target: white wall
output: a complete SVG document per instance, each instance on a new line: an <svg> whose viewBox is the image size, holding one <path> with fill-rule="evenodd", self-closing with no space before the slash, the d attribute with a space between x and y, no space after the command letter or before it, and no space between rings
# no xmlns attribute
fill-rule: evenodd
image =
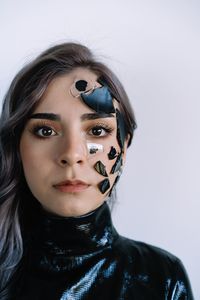
<svg viewBox="0 0 200 300"><path fill-rule="evenodd" d="M127 165L121 180L119 191L119 201L113 213L115 225L120 233L138 240L142 240L167 249L182 259L189 273L196 299L200 299L199 270L200 239L199 235L200 221L199 215L200 207L200 186L199 182L200 174L200 97L200 2L196 0L126 0L122 1L112 0L83 0L70 1L64 0L34 0L30 1L22 0L0 0L0 37L1 41L0 54L0 98L2 99L11 79L20 67L47 47L58 42L69 41L78 41L84 43L96 52L118 75L125 86L134 107L138 123L138 127L132 147L128 153Z"/></svg>

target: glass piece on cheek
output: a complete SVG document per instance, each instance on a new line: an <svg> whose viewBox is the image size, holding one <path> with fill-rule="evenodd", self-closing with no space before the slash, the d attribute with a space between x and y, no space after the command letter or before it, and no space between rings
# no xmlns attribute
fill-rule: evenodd
<svg viewBox="0 0 200 300"><path fill-rule="evenodd" d="M119 171L121 167L123 162L122 157L122 153L120 153L117 158L112 168L110 173L113 174L118 171Z"/></svg>
<svg viewBox="0 0 200 300"><path fill-rule="evenodd" d="M118 176L116 177L111 189L109 192L109 198L111 196L113 189L119 180L120 179L120 175L116 175Z"/></svg>
<svg viewBox="0 0 200 300"><path fill-rule="evenodd" d="M81 93L81 97L84 103L97 112L111 113L115 113L115 109L113 105L113 99L107 87L101 87L93 90L93 92L89 94Z"/></svg>
<svg viewBox="0 0 200 300"><path fill-rule="evenodd" d="M112 159L116 158L117 154L117 151L112 145L110 151L108 154L109 161L110 160L114 160Z"/></svg>
<svg viewBox="0 0 200 300"><path fill-rule="evenodd" d="M104 150L103 145L94 143L89 143L88 141L87 145L88 153L91 155L93 155L100 152L101 154Z"/></svg>
<svg viewBox="0 0 200 300"><path fill-rule="evenodd" d="M102 195L103 194L110 188L110 184L109 179L105 179L101 182L100 182L98 186L100 191L101 191Z"/></svg>
<svg viewBox="0 0 200 300"><path fill-rule="evenodd" d="M123 117L121 113L118 109L116 109L116 113L117 125L117 138L119 145L121 149L122 151L124 147L124 143L126 136L125 125Z"/></svg>
<svg viewBox="0 0 200 300"><path fill-rule="evenodd" d="M108 175L106 171L106 166L100 161L98 161L94 166L95 170L100 174L105 177L108 177Z"/></svg>

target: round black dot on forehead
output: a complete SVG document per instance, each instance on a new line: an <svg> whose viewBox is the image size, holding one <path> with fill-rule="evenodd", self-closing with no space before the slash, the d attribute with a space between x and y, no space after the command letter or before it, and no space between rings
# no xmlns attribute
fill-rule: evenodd
<svg viewBox="0 0 200 300"><path fill-rule="evenodd" d="M75 84L76 89L81 92L81 91L85 91L88 83L86 82L88 81L82 80L78 80Z"/></svg>

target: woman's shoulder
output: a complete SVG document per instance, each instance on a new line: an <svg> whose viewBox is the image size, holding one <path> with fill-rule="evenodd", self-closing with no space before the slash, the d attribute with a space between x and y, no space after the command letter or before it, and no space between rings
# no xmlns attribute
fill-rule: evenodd
<svg viewBox="0 0 200 300"><path fill-rule="evenodd" d="M113 246L114 253L125 273L127 270L140 286L151 287L151 290L156 291L161 295L165 295L167 299L184 299L193 300L193 298L190 283L188 279L187 273L180 259L176 256L168 251L153 245L139 241L132 240L120 235ZM162 297L158 297L159 299Z"/></svg>
<svg viewBox="0 0 200 300"><path fill-rule="evenodd" d="M179 258L167 250L164 249L154 245L140 241L134 240L123 236L119 236L118 242L116 242L120 244L122 250L125 249L129 252L135 255L139 256L155 258L166 259L172 262L176 262L179 261Z"/></svg>
<svg viewBox="0 0 200 300"><path fill-rule="evenodd" d="M155 272L160 273L167 275L174 273L185 274L185 269L180 259L175 255L168 251L157 246L152 245L144 242L134 240L121 236L120 235L116 243L115 248L119 255L125 257L129 262L131 261L135 263L142 269L146 270L151 270Z"/></svg>

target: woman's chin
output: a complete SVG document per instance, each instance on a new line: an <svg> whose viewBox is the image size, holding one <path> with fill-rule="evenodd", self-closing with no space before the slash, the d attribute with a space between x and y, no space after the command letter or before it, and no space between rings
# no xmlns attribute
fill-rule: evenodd
<svg viewBox="0 0 200 300"><path fill-rule="evenodd" d="M64 204L59 201L59 203L56 203L56 206L52 205L51 207L49 206L42 205L44 209L50 213L58 216L67 217L78 217L86 214L96 209L100 206L102 205L105 200L106 199L102 199L98 201L92 201L93 198L87 199L77 199L77 197L74 199L67 199Z"/></svg>

